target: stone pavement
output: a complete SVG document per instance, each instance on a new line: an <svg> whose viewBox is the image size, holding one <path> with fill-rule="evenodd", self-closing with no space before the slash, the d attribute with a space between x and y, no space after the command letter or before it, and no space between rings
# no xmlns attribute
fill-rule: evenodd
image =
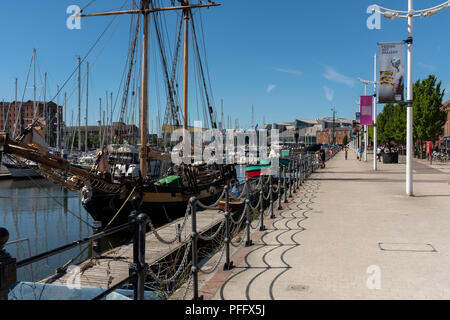
<svg viewBox="0 0 450 320"><path fill-rule="evenodd" d="M379 164L378 172L373 171L372 155L368 155L368 162L357 161L354 153L350 152L347 162L342 152L327 163L327 167L313 174L282 211L276 211L276 220L266 220L267 232L253 232L252 236L255 246L235 249L231 258L237 267L230 271L223 271L221 267L211 275L200 274L200 293L205 299L248 300L365 299L450 299L450 171L448 166L438 165L429 166L423 161L414 161L414 197L406 197L405 192L405 169L404 158L400 159L400 164ZM204 268L215 264L215 256ZM180 293L175 293L174 299L181 298Z"/></svg>

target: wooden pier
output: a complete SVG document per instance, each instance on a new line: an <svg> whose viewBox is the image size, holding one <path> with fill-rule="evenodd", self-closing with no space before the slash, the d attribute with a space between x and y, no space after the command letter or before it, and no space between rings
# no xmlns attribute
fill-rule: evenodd
<svg viewBox="0 0 450 320"><path fill-rule="evenodd" d="M129 268L133 261L133 245L130 243L105 252L78 265L81 271L80 278L80 283L82 287L108 288L118 283L129 276ZM153 232L148 232L146 236L146 250L145 261L150 266L155 265L162 260L183 247L191 240L190 234L192 226L190 217L188 216L184 230L182 230L181 241L177 241L170 245L162 243L158 240ZM197 229L199 233L203 233L207 232L220 224L223 219L223 213L218 210L197 211ZM155 230L161 238L169 240L173 239L177 232L178 225L183 223L184 217ZM40 281L42 283L49 283L57 285L66 285L73 282L74 275L70 273L66 273L62 275L57 274Z"/></svg>

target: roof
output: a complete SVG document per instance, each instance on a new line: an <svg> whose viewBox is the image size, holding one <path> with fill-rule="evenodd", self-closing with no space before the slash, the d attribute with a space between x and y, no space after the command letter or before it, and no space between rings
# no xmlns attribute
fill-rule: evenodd
<svg viewBox="0 0 450 320"><path fill-rule="evenodd" d="M443 107L446 108L450 107L450 100L449 100L445 102L444 101Z"/></svg>

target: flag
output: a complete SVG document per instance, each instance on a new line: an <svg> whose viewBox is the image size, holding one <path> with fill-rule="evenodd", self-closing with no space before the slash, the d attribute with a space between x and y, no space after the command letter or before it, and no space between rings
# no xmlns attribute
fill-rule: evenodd
<svg viewBox="0 0 450 320"><path fill-rule="evenodd" d="M373 97L371 96L361 96L360 103L360 124L363 125L372 125L373 114L372 113Z"/></svg>

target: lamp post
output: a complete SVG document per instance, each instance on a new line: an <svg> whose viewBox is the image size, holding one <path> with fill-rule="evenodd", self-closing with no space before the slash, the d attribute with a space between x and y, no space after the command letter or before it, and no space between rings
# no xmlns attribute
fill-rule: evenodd
<svg viewBox="0 0 450 320"><path fill-rule="evenodd" d="M408 45L408 52L407 57L408 63L407 70L408 68L407 85L407 144L406 167L406 194L409 196L413 196L413 178L412 165L413 131L413 18L420 17L430 17L436 14L446 8L450 8L450 1L447 1L437 6L422 10L415 11L413 8L413 0L408 0L408 11L400 11L384 8L378 5L373 5L373 10L379 13L388 19L403 18L407 19L408 31L408 39L405 41Z"/></svg>
<svg viewBox="0 0 450 320"><path fill-rule="evenodd" d="M377 158L376 154L377 146L377 129L376 125L377 111L377 104L376 100L377 94L377 56L375 53L374 58L374 81L362 80L364 79L359 78L357 79L365 85L365 95L367 95L367 85L373 85L374 87L373 111L374 140L373 157L373 170L377 172ZM363 161L367 161L367 155L368 133L368 126L364 126L366 127L365 141L366 145L365 152L365 160Z"/></svg>

